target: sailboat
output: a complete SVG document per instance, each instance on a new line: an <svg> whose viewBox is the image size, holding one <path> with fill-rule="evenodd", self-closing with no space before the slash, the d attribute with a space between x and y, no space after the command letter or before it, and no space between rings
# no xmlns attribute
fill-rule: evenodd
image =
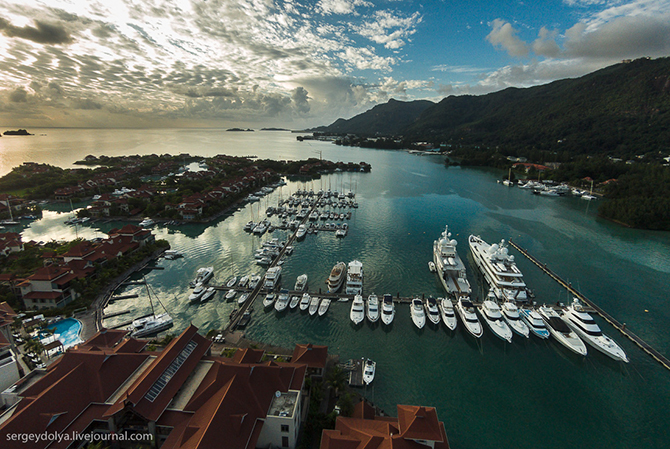
<svg viewBox="0 0 670 449"><path fill-rule="evenodd" d="M585 194L581 196L581 199L590 201L591 200L596 199L596 197L592 195L593 191L593 181L591 178L591 186L589 194Z"/></svg>
<svg viewBox="0 0 670 449"><path fill-rule="evenodd" d="M503 180L503 185L510 187L513 186L513 182L511 180L511 167L510 167L507 179Z"/></svg>
<svg viewBox="0 0 670 449"><path fill-rule="evenodd" d="M157 315L154 307L150 288L144 279L150 303L151 304L152 314L147 316L141 317L133 321L127 330L130 331L130 336L136 338L140 338L157 334L172 327L173 325L173 320L167 312L167 310L157 297L156 299L165 311L165 312Z"/></svg>
<svg viewBox="0 0 670 449"><path fill-rule="evenodd" d="M10 218L11 219L0 222L0 225L3 225L12 226L21 224L19 222L14 220L12 213L10 201L9 196L7 198L7 206L9 211L10 217Z"/></svg>

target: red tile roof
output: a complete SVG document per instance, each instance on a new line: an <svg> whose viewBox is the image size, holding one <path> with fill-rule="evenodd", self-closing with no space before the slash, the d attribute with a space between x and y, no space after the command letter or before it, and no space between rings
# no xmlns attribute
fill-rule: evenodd
<svg viewBox="0 0 670 449"><path fill-rule="evenodd" d="M292 363L304 363L311 368L324 368L326 364L328 346L318 346L310 344L297 344L295 348L291 359Z"/></svg>
<svg viewBox="0 0 670 449"><path fill-rule="evenodd" d="M7 302L0 302L0 327L6 326L12 323L17 315L9 305Z"/></svg>
<svg viewBox="0 0 670 449"><path fill-rule="evenodd" d="M51 281L68 272L67 268L59 267L54 265L50 265L39 269L32 275L27 279L38 281Z"/></svg>
<svg viewBox="0 0 670 449"><path fill-rule="evenodd" d="M259 363L263 356L265 351L258 349L247 348L245 349L238 349L232 358L236 363Z"/></svg>

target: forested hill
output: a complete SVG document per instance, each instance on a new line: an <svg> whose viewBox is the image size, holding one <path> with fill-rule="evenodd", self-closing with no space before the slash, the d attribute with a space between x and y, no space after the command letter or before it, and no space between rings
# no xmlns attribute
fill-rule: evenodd
<svg viewBox="0 0 670 449"><path fill-rule="evenodd" d="M339 119L329 126L324 126L311 130L317 132L324 132L328 133L345 134L349 133L368 136L383 135L393 135L412 124L420 115L424 111L428 108L435 105L433 102L426 100L421 100L406 102L391 99L387 103L378 105L367 111L347 120L343 119Z"/></svg>

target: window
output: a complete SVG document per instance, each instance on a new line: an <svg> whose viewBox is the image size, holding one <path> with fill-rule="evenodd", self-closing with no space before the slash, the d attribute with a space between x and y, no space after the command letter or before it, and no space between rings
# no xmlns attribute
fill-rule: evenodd
<svg viewBox="0 0 670 449"><path fill-rule="evenodd" d="M282 439L282 447L289 447L289 438L285 436L283 436Z"/></svg>
<svg viewBox="0 0 670 449"><path fill-rule="evenodd" d="M281 432L285 432L285 433L289 432L289 426L287 425L281 425Z"/></svg>

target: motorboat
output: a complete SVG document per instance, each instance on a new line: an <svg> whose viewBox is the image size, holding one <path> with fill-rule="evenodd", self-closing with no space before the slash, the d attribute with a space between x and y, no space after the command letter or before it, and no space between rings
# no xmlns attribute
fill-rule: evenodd
<svg viewBox="0 0 670 449"><path fill-rule="evenodd" d="M312 296L310 300L308 311L310 316L312 316L316 314L318 310L320 301L320 298L316 297L317 296Z"/></svg>
<svg viewBox="0 0 670 449"><path fill-rule="evenodd" d="M590 314L585 311L580 301L575 297L572 303L565 309L561 318L566 322L571 329L575 332L588 344L597 350L617 361L622 361L628 363L629 359L623 349L612 339L603 333Z"/></svg>
<svg viewBox="0 0 670 449"><path fill-rule="evenodd" d="M154 314L134 320L128 328L131 337L138 338L155 335L172 327L173 325L173 321L171 317L168 313L164 313L160 314Z"/></svg>
<svg viewBox="0 0 670 449"><path fill-rule="evenodd" d="M276 298L275 294L273 293L268 293L263 300L263 306L266 308L268 308L272 306L273 305Z"/></svg>
<svg viewBox="0 0 670 449"><path fill-rule="evenodd" d="M257 287L262 278L261 276L257 274L254 274L250 276L249 283L249 288L253 290L254 289Z"/></svg>
<svg viewBox="0 0 670 449"><path fill-rule="evenodd" d="M430 296L426 301L425 305L428 319L434 324L438 324L441 320L440 313L436 299Z"/></svg>
<svg viewBox="0 0 670 449"><path fill-rule="evenodd" d="M538 312L544 321L547 328L553 337L560 343L573 352L580 355L585 356L587 355L587 349L584 343L575 332L570 329L566 322L562 320L560 316L553 308L543 305L538 308Z"/></svg>
<svg viewBox="0 0 670 449"><path fill-rule="evenodd" d="M501 339L510 343L511 343L513 333L503 318L500 307L488 296L478 308L479 311L483 319L495 335Z"/></svg>
<svg viewBox="0 0 670 449"><path fill-rule="evenodd" d="M238 283L238 286L241 288L246 288L249 282L250 278L250 276L248 275L244 275L246 276L241 277Z"/></svg>
<svg viewBox="0 0 670 449"><path fill-rule="evenodd" d="M346 237L347 234L347 230L345 229L338 229L337 231L336 229L335 235L336 237L340 237L341 238Z"/></svg>
<svg viewBox="0 0 670 449"><path fill-rule="evenodd" d="M375 376L376 368L376 363L370 359L366 359L364 365L363 376L363 380L366 385L368 385L373 382Z"/></svg>
<svg viewBox="0 0 670 449"><path fill-rule="evenodd" d="M196 285L196 286L188 298L190 302L199 302L206 291L207 287L201 283Z"/></svg>
<svg viewBox="0 0 670 449"><path fill-rule="evenodd" d="M173 260L179 258L184 256L181 252L174 250L166 250L163 255L165 259L169 260Z"/></svg>
<svg viewBox="0 0 670 449"><path fill-rule="evenodd" d="M144 228L148 227L153 226L156 222L150 218L146 218L137 224L141 227L145 227Z"/></svg>
<svg viewBox="0 0 670 449"><path fill-rule="evenodd" d="M362 264L359 260L355 260L350 262L348 266L347 275L346 288L345 292L349 295L362 295L363 285L363 273Z"/></svg>
<svg viewBox="0 0 670 449"><path fill-rule="evenodd" d="M469 333L479 339L483 334L483 328L475 312L475 308L470 299L463 296L458 299L456 306L456 310Z"/></svg>
<svg viewBox="0 0 670 449"><path fill-rule="evenodd" d="M458 298L462 295L470 295L471 288L467 278L465 266L457 252L457 241L451 238L451 234L448 229L447 225L439 238L433 242L433 265L443 287L450 296L454 298Z"/></svg>
<svg viewBox="0 0 670 449"><path fill-rule="evenodd" d="M298 296L292 296L289 303L289 307L291 310L295 309L298 305L300 301L300 297Z"/></svg>
<svg viewBox="0 0 670 449"><path fill-rule="evenodd" d="M322 298L318 309L318 316L322 316L326 314L331 303L331 299L327 298Z"/></svg>
<svg viewBox="0 0 670 449"><path fill-rule="evenodd" d="M265 278L264 288L269 291L271 291L276 288L279 284L281 276L281 272L282 270L281 266L274 266L276 267L269 268L266 273Z"/></svg>
<svg viewBox="0 0 670 449"><path fill-rule="evenodd" d="M256 224L254 221L250 221L246 223L243 229L245 230L243 231L251 232L255 228Z"/></svg>
<svg viewBox="0 0 670 449"><path fill-rule="evenodd" d="M538 337L544 339L549 339L550 333L547 329L542 318L536 310L528 308L520 308L519 312L522 319L528 327L531 332Z"/></svg>
<svg viewBox="0 0 670 449"><path fill-rule="evenodd" d="M426 315L424 305L420 298L414 298L411 303L410 308L411 317L413 322L418 329L422 329L425 325L426 321Z"/></svg>
<svg viewBox="0 0 670 449"><path fill-rule="evenodd" d="M529 328L521 318L518 307L513 302L509 301L504 301L500 307L503 318L506 322L512 331L520 336L527 338L529 337Z"/></svg>
<svg viewBox="0 0 670 449"><path fill-rule="evenodd" d="M217 290L213 287L208 287L202 296L200 301L203 303L207 301L212 298L215 294Z"/></svg>
<svg viewBox="0 0 670 449"><path fill-rule="evenodd" d="M336 293L341 287L345 277L346 266L344 262L338 262L332 269L329 277L327 281L329 293Z"/></svg>
<svg viewBox="0 0 670 449"><path fill-rule="evenodd" d="M231 300L234 299L237 293L238 292L234 289L232 288L228 290L225 296L226 301L227 300Z"/></svg>
<svg viewBox="0 0 670 449"><path fill-rule="evenodd" d="M310 296L307 292L303 293L303 294L301 299L299 305L300 310L303 311L307 310L309 308L310 300L311 300Z"/></svg>
<svg viewBox="0 0 670 449"><path fill-rule="evenodd" d="M294 288L295 291L303 291L307 288L308 278L307 274L303 274L299 276L298 275Z"/></svg>
<svg viewBox="0 0 670 449"><path fill-rule="evenodd" d="M356 325L360 324L364 320L365 316L365 310L363 298L360 294L356 294L354 298L350 311L350 318L352 322Z"/></svg>
<svg viewBox="0 0 670 449"><path fill-rule="evenodd" d="M457 326L457 320L454 309L453 304L451 300L447 298L438 298L438 302L440 309L441 316L442 320L447 327L448 328L453 331Z"/></svg>
<svg viewBox="0 0 670 449"><path fill-rule="evenodd" d="M369 295L367 300L366 311L367 320L373 323L378 321L379 317L379 304L378 297L374 294Z"/></svg>
<svg viewBox="0 0 670 449"><path fill-rule="evenodd" d="M528 300L526 284L523 279L523 275L514 262L514 256L509 254L507 245L504 239L498 244L489 245L478 236L469 235L469 244L475 263L483 274L485 279L489 285L498 301L502 302L505 301L524 302Z"/></svg>
<svg viewBox="0 0 670 449"><path fill-rule="evenodd" d="M248 293L244 293L237 299L238 305L241 305L245 303L249 296L249 294Z"/></svg>
<svg viewBox="0 0 670 449"><path fill-rule="evenodd" d="M204 267L197 270L195 279L189 283L190 288L195 288L199 284L206 284L212 278L214 270L212 266L208 267Z"/></svg>
<svg viewBox="0 0 670 449"><path fill-rule="evenodd" d="M297 240L301 240L304 239L307 232L307 228L306 225L302 224L301 223L298 227L296 234L296 238Z"/></svg>
<svg viewBox="0 0 670 449"><path fill-rule="evenodd" d="M238 280L237 276L233 276L226 281L226 286L227 288L231 288L235 286L237 284L237 280Z"/></svg>
<svg viewBox="0 0 670 449"><path fill-rule="evenodd" d="M384 294L382 302L382 308L381 319L384 325L390 325L393 321L395 314L395 307L393 301L392 294Z"/></svg>
<svg viewBox="0 0 670 449"><path fill-rule="evenodd" d="M436 266L434 262L433 261L429 261L428 263L429 271L434 273L435 271L436 273Z"/></svg>
<svg viewBox="0 0 670 449"><path fill-rule="evenodd" d="M275 309L277 312L281 312L285 310L288 306L289 302L289 295L288 290L282 290L279 294L276 301L274 305Z"/></svg>

